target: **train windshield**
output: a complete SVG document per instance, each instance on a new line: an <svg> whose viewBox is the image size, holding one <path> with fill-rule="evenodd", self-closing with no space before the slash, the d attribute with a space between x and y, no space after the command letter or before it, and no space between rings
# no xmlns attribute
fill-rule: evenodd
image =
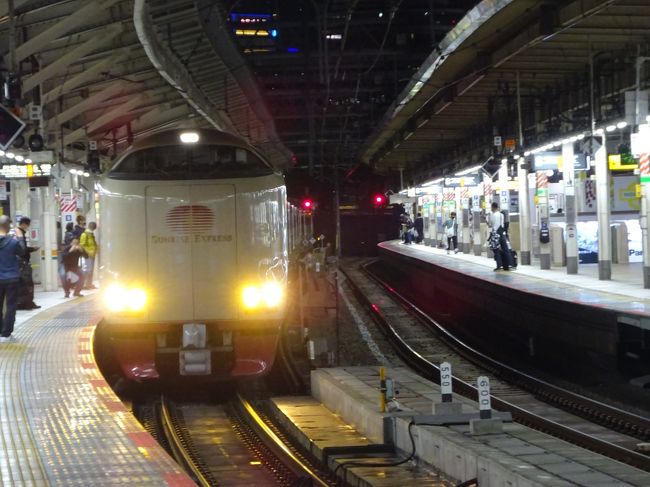
<svg viewBox="0 0 650 487"><path fill-rule="evenodd" d="M273 169L253 153L243 148L223 145L198 145L194 146L165 146L143 149L128 156L110 171L109 177L113 179L136 180L179 180L232 178L262 176L272 174Z"/></svg>

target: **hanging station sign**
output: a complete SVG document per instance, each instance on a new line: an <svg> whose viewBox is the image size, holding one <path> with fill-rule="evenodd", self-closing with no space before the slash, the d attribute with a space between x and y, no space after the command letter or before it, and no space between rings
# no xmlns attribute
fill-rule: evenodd
<svg viewBox="0 0 650 487"><path fill-rule="evenodd" d="M51 176L52 166L51 164L2 164L0 167L0 178L13 179L38 177L39 176Z"/></svg>
<svg viewBox="0 0 650 487"><path fill-rule="evenodd" d="M563 171L563 162L562 153L558 151L548 151L546 152L539 152L534 155L534 171L557 170ZM582 153L574 153L574 170L588 170L588 163L586 155Z"/></svg>
<svg viewBox="0 0 650 487"><path fill-rule="evenodd" d="M448 188L462 187L477 186L479 183L479 177L478 173L461 176L449 177L444 178L444 186Z"/></svg>

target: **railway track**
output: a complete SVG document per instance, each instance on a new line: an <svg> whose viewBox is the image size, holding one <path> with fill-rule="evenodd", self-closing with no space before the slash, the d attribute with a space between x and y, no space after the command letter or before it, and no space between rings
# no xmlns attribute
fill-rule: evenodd
<svg viewBox="0 0 650 487"><path fill-rule="evenodd" d="M185 469L200 486L254 485L258 487L275 485L295 487L306 486L328 486L333 484L295 450L264 414L259 412L250 401L239 395L228 403L215 405L185 404L172 403L163 397L146 415L145 426Z"/></svg>
<svg viewBox="0 0 650 487"><path fill-rule="evenodd" d="M341 267L355 295L367 308L401 359L423 376L435 382L439 382L438 363L449 361L453 367L455 392L475 400L478 392L473 384L479 375L489 375L491 379L492 405L498 410L511 412L515 421L646 471L650 471L650 456L635 450L650 439L650 420L610 406L542 381L488 357L464 343L427 315L374 272L373 262L362 265L347 265Z"/></svg>

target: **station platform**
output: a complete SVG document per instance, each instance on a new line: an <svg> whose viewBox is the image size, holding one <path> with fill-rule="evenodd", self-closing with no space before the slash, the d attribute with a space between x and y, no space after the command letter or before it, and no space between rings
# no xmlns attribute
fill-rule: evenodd
<svg viewBox="0 0 650 487"><path fill-rule="evenodd" d="M92 340L94 329L100 318L95 297L91 296L65 301L60 293L36 293L35 300L43 309L26 312L18 311L14 335L17 342L0 344L0 486L102 486L106 485L171 486L194 486L193 482L142 427L113 392L99 372L92 353Z"/></svg>
<svg viewBox="0 0 650 487"><path fill-rule="evenodd" d="M439 485L446 485L443 481L444 477L466 481L477 479L479 485L550 486L650 486L650 474L573 445L516 423L504 423L502 433L472 436L468 424L444 426L415 425L412 429L418 466L428 465L442 472ZM408 432L410 420L414 415L431 414L433 403L440 400L440 387L405 368L386 369L387 376L394 380L400 412L379 413L379 370L372 367L344 367L312 370L311 381L312 395L322 406L310 405L296 399L292 402L285 399L275 400L277 406L296 426L306 431L314 448L318 449L317 442L344 443L351 440L357 431L373 443L382 443L386 437L386 417L395 417L392 436L404 458L413 450ZM309 417L309 408L323 407L338 415L348 426L332 425L328 436L315 430L317 426ZM464 412L474 412L478 409L475 402L454 394L454 402L460 402Z"/></svg>
<svg viewBox="0 0 650 487"><path fill-rule="evenodd" d="M454 253L447 254L446 250L418 244L405 245L400 241L391 241L378 244L380 248L416 258L425 262L434 263L476 278L489 281L507 287L511 287L538 295L617 311L650 318L650 290L643 289L642 263L612 264L612 280L598 280L598 264L581 264L577 275L568 275L565 267L554 267L548 270L543 270L533 265L521 265L515 270L509 272L501 271L494 271L495 261L485 256L476 256L472 254Z"/></svg>

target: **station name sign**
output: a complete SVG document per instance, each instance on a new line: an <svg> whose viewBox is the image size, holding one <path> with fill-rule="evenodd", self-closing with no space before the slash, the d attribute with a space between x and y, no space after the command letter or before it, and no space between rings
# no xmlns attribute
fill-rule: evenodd
<svg viewBox="0 0 650 487"><path fill-rule="evenodd" d="M476 186L479 184L479 177L478 173L474 174L470 174L462 176L450 177L446 177L444 180L444 186L448 188Z"/></svg>
<svg viewBox="0 0 650 487"><path fill-rule="evenodd" d="M534 170L537 171L563 169L563 162L562 153L558 151L548 151L546 152L540 152L534 155ZM587 159L584 153L574 153L574 170L584 170L588 169Z"/></svg>
<svg viewBox="0 0 650 487"><path fill-rule="evenodd" d="M0 178L9 179L29 178L41 176L51 176L52 164L4 164L0 166Z"/></svg>

